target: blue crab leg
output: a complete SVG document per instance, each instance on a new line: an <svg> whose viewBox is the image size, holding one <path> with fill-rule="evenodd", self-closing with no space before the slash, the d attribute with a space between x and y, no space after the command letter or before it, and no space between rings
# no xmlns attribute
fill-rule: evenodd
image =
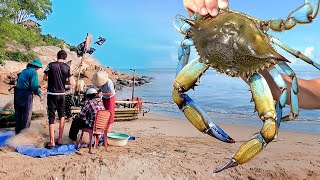
<svg viewBox="0 0 320 180"><path fill-rule="evenodd" d="M291 99L290 114L287 116L282 118L281 121L287 121L294 120L299 114L298 96L298 83L296 75L293 70L289 67L287 63L283 62L279 62L278 64L281 69L292 79L291 91L290 95Z"/></svg>
<svg viewBox="0 0 320 180"><path fill-rule="evenodd" d="M312 21L317 15L319 8L320 0L305 0L304 4L289 14L286 20L280 19L272 19L268 21L260 21L259 24L261 28L262 29L266 31L270 28L275 31L281 32L281 31L285 30L289 30L293 28L296 24L300 24L311 23Z"/></svg>
<svg viewBox="0 0 320 180"><path fill-rule="evenodd" d="M190 51L190 47L193 46L193 42L192 37L188 35L189 31L190 27L191 29L190 23L192 23L192 20L202 19L204 17L197 13L196 13L189 19L188 19L180 15L176 15L176 16L174 19L174 25L177 30L178 31L183 34L186 35L184 40L181 43L178 52L178 61L179 59L178 65L176 71L176 77L182 69L189 61Z"/></svg>
<svg viewBox="0 0 320 180"><path fill-rule="evenodd" d="M179 15L176 15L173 22L174 26L178 32L180 32L182 34L187 35L189 31L189 30L191 27L192 26L188 23L187 22L188 19L183 16L178 14Z"/></svg>
<svg viewBox="0 0 320 180"><path fill-rule="evenodd" d="M320 70L320 64L319 64L315 62L305 55L301 53L301 52L291 48L288 46L282 43L282 42L275 38L270 36L270 38L271 42L277 45L281 48L293 55L297 58L298 58L304 61L313 66L319 70Z"/></svg>
<svg viewBox="0 0 320 180"><path fill-rule="evenodd" d="M176 71L176 77L182 69L186 64L188 64L189 59L190 55L190 46L193 46L193 40L190 38L186 37L181 43L179 47L178 54L178 61L179 59L178 65Z"/></svg>
<svg viewBox="0 0 320 180"><path fill-rule="evenodd" d="M291 77L292 81L291 94L291 111L290 115L283 118L280 120L283 121L294 120L298 115L299 113L298 100L297 94L298 92L298 84L297 79L294 72L293 71L286 63L282 63L282 62L278 64L284 71L287 75ZM288 46L282 43L282 42L275 38L270 36L270 38L271 42L277 45L281 48L298 58L304 61L313 66L319 70L320 70L320 64L317 63L312 60L305 55L301 53L301 52L291 48Z"/></svg>
<svg viewBox="0 0 320 180"><path fill-rule="evenodd" d="M282 111L283 107L285 107L287 99L288 94L287 91L287 86L282 76L275 67L271 67L269 70L269 73L280 90L281 92L281 94L277 103L276 104L276 111L277 115L278 127L280 127L280 125L282 117Z"/></svg>
<svg viewBox="0 0 320 180"><path fill-rule="evenodd" d="M203 18L204 17L199 14L200 13L195 13L194 15L189 18L189 19L183 16L178 14L179 15L176 15L173 21L174 26L178 32L182 33L180 34L188 35L189 31L189 30L191 27L190 23L192 23L192 20L198 20Z"/></svg>
<svg viewBox="0 0 320 180"><path fill-rule="evenodd" d="M230 161L223 166L214 171L213 173L217 173L228 168L236 166L247 162L261 152L264 147L270 142L274 139L277 134L278 130L277 122L276 117L276 113L272 96L271 91L266 81L263 76L255 72L248 80L253 97L257 111L259 115L263 122L263 126L259 133L258 133L249 140L242 144L237 152L233 156Z"/></svg>
<svg viewBox="0 0 320 180"><path fill-rule="evenodd" d="M180 72L177 76L173 84L174 89L172 93L173 99L174 101L183 112L189 121L200 131L216 138L224 142L232 143L235 141L231 137L226 134L220 127L216 125L200 107L196 105L196 104L188 95L183 93L194 87L197 81L200 77L200 76L210 67L200 62L196 59L187 64Z"/></svg>

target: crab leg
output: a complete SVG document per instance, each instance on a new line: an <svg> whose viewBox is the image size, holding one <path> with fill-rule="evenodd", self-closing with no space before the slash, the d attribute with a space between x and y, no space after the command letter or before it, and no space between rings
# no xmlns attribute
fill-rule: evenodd
<svg viewBox="0 0 320 180"><path fill-rule="evenodd" d="M273 67L269 69L269 73L272 77L274 80L274 81L279 88L281 92L281 94L277 103L276 104L276 111L277 115L278 127L280 127L280 125L282 117L282 111L283 107L285 107L287 99L287 86L282 76L275 67Z"/></svg>
<svg viewBox="0 0 320 180"><path fill-rule="evenodd" d="M172 93L173 99L174 101L183 112L189 121L200 131L216 138L224 142L232 143L235 141L230 137L218 126L211 120L208 116L188 95L183 93L194 87L197 81L200 77L208 68L208 66L200 62L196 59L185 66L180 72L177 76L173 84L174 89Z"/></svg>
<svg viewBox="0 0 320 180"><path fill-rule="evenodd" d="M191 38L186 37L181 43L180 47L179 45L178 56L178 61L179 59L178 65L176 71L176 77L182 69L186 64L188 64L190 53L190 46L193 46L193 42Z"/></svg>
<svg viewBox="0 0 320 180"><path fill-rule="evenodd" d="M178 57L179 63L176 72L176 78L174 84L173 83L174 89L172 93L173 100L184 113L188 120L200 131L208 134L222 141L232 143L235 141L227 135L223 130L212 121L210 119L204 111L198 106L195 103L188 95L183 93L195 86L197 81L203 73L210 67L198 61L197 59L189 63L190 46L193 46L193 41L189 35L192 22L181 15L177 15L174 20L174 25L177 30L181 33L186 35L185 40L181 44L178 51ZM193 20L200 19L204 18L200 14L196 13L189 19Z"/></svg>
<svg viewBox="0 0 320 180"><path fill-rule="evenodd" d="M290 115L283 118L280 120L283 121L294 120L297 116L299 114L298 101L298 95L297 97L298 89L298 84L296 76L292 69L285 63L282 62L278 64L284 71L287 75L291 77L292 81L291 94L291 111ZM273 37L270 37L271 42L277 45L281 48L290 53L296 57L310 64L319 70L320 70L320 64L317 63L312 60L305 55L301 53L301 52L291 48L283 43L277 39Z"/></svg>
<svg viewBox="0 0 320 180"><path fill-rule="evenodd" d="M187 22L190 21L186 18L180 15L176 15L176 16L174 19L174 25L177 30L181 33L185 35L186 35L184 40L181 43L179 47L178 54L178 61L179 59L178 65L176 71L176 77L182 69L187 63L188 65L190 54L190 47L194 45L191 36L188 35L190 27L192 26ZM192 20L199 19L203 18L200 14L196 13L190 18Z"/></svg>
<svg viewBox="0 0 320 180"><path fill-rule="evenodd" d="M263 76L255 72L248 80L253 97L257 111L264 124L260 132L253 137L242 145L236 153L231 159L230 161L220 168L214 171L213 173L217 173L228 168L236 166L247 162L254 157L270 142L274 139L277 134L278 129L276 117L276 113L270 88L267 83Z"/></svg>
<svg viewBox="0 0 320 180"><path fill-rule="evenodd" d="M272 30L281 32L281 31L285 30L289 30L295 26L296 24L300 24L311 23L312 21L317 15L319 8L320 0L305 0L304 4L289 14L286 20L280 19L272 19L268 21L264 21L260 22L260 25L262 29L266 30L270 27Z"/></svg>
<svg viewBox="0 0 320 180"><path fill-rule="evenodd" d="M284 44L280 41L277 39L273 37L270 37L271 42L277 45L281 48L293 55L297 58L298 58L304 61L313 66L319 70L320 70L320 64L319 64L315 62L305 55L301 53L301 52L291 48L288 46Z"/></svg>
<svg viewBox="0 0 320 180"><path fill-rule="evenodd" d="M292 79L291 94L290 92L291 99L290 114L287 116L282 118L281 121L287 121L294 120L299 114L298 96L298 83L296 75L293 70L289 67L287 63L283 62L279 62L278 64L283 71Z"/></svg>
<svg viewBox="0 0 320 180"><path fill-rule="evenodd" d="M205 18L198 13L195 13L194 15L189 18L190 19L183 17L185 16L179 15L179 14L175 16L173 23L177 31L184 35L188 36L189 32L189 31L191 27L190 23L192 24L191 20L197 20Z"/></svg>

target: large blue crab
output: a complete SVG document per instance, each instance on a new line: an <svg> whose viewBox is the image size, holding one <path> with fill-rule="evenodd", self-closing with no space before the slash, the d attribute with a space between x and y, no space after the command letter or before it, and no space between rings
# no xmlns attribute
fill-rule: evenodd
<svg viewBox="0 0 320 180"><path fill-rule="evenodd" d="M220 72L232 77L241 77L246 79L250 87L256 111L264 124L260 132L244 143L233 156L230 161L220 168L213 172L216 173L228 168L242 164L248 161L258 154L263 148L277 136L278 131L281 121L293 120L299 115L298 96L298 87L297 78L294 72L287 64L288 60L280 54L272 47L271 43L278 45L281 48L311 65L320 70L320 65L316 63L302 53L291 48L266 33L270 29L277 31L289 30L297 24L310 23L316 17L319 7L319 0L305 0L304 4L289 14L286 20L278 19L273 19L265 21L251 17L242 13L229 10L220 12L217 17L203 16L196 14L189 19L177 15L174 22L176 29L181 33L185 35L185 39L181 43L178 54L179 63L178 64L176 78L173 84L174 89L172 93L173 100L183 112L189 121L200 131L216 138L224 142L231 143L235 141L230 137L206 115L206 114L185 92L194 87L203 73L210 67ZM266 81L259 71L266 68L274 81L282 92L278 102L274 103L271 91ZM282 110L286 103L288 94L286 84L281 75L275 67L277 64L292 80L292 86L290 94L290 113L286 116L282 116ZM190 48L193 44L198 52L199 56L196 60L189 62Z"/></svg>

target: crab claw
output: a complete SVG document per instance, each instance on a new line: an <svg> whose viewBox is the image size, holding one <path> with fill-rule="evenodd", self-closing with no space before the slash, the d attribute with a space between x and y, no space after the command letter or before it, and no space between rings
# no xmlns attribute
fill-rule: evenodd
<svg viewBox="0 0 320 180"><path fill-rule="evenodd" d="M202 109L186 94L181 94L181 97L184 98L185 102L182 108L183 111L186 116L191 123L199 130L224 142L230 143L234 143L235 141L218 126L214 123Z"/></svg>
<svg viewBox="0 0 320 180"><path fill-rule="evenodd" d="M191 21L185 17L181 15L177 14L179 15L176 15L173 22L174 26L178 32L180 32L182 34L186 35L189 30L191 27L190 23Z"/></svg>
<svg viewBox="0 0 320 180"><path fill-rule="evenodd" d="M179 14L176 15L173 21L174 26L178 32L180 32L182 34L187 35L187 33L189 30L194 24L193 20L197 20L205 18L204 17L198 13L195 13L194 15L189 18L189 19Z"/></svg>
<svg viewBox="0 0 320 180"><path fill-rule="evenodd" d="M239 163L238 163L233 159L230 160L230 161L221 167L217 169L214 171L213 170L213 174L218 173L226 169L237 166Z"/></svg>
<svg viewBox="0 0 320 180"><path fill-rule="evenodd" d="M224 142L231 143L235 143L235 141L230 137L218 126L213 123L211 123L210 125L209 123L209 127L211 125L210 129L208 129L208 131L206 133L211 136L216 138Z"/></svg>

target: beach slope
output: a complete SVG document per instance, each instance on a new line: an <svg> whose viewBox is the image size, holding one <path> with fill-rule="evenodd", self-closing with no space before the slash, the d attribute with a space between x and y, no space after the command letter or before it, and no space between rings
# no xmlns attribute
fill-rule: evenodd
<svg viewBox="0 0 320 180"><path fill-rule="evenodd" d="M226 144L199 132L186 120L152 114L147 114L134 121L122 122L115 122L111 131L123 132L136 137L136 139L128 142L127 146L121 147L109 146L106 152L102 146L94 150L94 154L89 154L87 148L83 148L78 152L65 156L61 156L41 158L34 158L22 155L7 147L0 148L0 156L1 162L0 177L6 179L123 179L320 179L320 135L294 132L280 131L278 139L268 145L263 152L246 164L226 170L217 174L212 174L212 171L227 162L243 142L260 130L258 128L221 124L220 126L238 142L234 144ZM42 144L48 140L46 119L32 121L31 128L14 138L12 144ZM66 141L70 123L65 126L64 140Z"/></svg>

